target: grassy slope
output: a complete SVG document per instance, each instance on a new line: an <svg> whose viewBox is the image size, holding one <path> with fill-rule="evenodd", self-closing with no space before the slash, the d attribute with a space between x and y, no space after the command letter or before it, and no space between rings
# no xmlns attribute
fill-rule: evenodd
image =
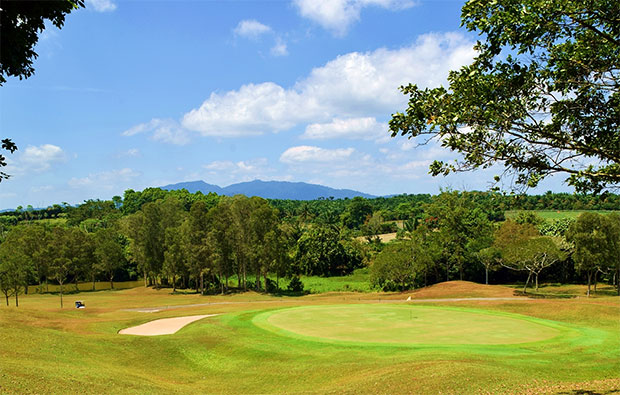
<svg viewBox="0 0 620 395"><path fill-rule="evenodd" d="M31 295L24 297L20 309L0 307L0 392L81 392L106 393L183 392L235 393L314 392L375 392L456 393L486 391L515 393L569 390L620 390L620 298L602 297L592 299L446 302L441 305L483 309L491 311L521 314L554 321L576 328L579 334L562 342L541 345L487 347L463 346L429 348L356 345L336 345L282 336L264 330L251 323L256 315L267 310L298 305L339 304L353 299L352 294L311 295L299 298L271 297L251 293L221 297L202 297L195 295L168 295L169 290L138 289L95 292L79 296L86 301L88 309L57 309L57 297L53 295ZM172 336L150 337L121 336L116 334L119 329L158 318L217 312L226 314L194 323ZM415 292L416 297L453 297L458 288L459 296L504 295L513 291L502 287L483 288L470 283L454 282ZM166 311L148 314L121 310L130 307L182 305L208 302L228 303ZM404 294L369 294L359 294L359 299L404 298Z"/></svg>

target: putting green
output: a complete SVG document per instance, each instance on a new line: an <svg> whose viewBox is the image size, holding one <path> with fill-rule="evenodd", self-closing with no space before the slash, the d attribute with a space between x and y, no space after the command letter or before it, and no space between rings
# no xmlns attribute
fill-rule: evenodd
<svg viewBox="0 0 620 395"><path fill-rule="evenodd" d="M401 305L367 304L353 305L312 306L308 307L291 308L267 312L257 315L254 321L258 326L280 334L319 340L371 343L455 345L493 345L526 343L546 340L559 335L561 331L531 317L486 312L468 309Z"/></svg>

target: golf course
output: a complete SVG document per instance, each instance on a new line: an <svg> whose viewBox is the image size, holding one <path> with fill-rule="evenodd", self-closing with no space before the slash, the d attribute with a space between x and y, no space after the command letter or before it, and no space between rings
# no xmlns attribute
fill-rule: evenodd
<svg viewBox="0 0 620 395"><path fill-rule="evenodd" d="M169 289L137 288L79 293L86 309L58 308L58 294L23 295L19 308L0 308L0 393L334 393L617 393L620 389L620 300L601 289L596 297L551 298L537 299L515 296L513 288L452 281L413 291L398 293L355 293L332 292L295 297L271 296L254 292L219 296L202 296L195 294L171 294ZM159 329L177 322L169 334L148 333L148 324ZM146 325L147 333L121 334L126 330ZM584 293L582 286L574 292Z"/></svg>

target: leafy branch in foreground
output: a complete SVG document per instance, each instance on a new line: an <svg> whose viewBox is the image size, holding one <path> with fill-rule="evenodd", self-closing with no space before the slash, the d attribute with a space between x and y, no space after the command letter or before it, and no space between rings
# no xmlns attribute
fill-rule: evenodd
<svg viewBox="0 0 620 395"><path fill-rule="evenodd" d="M493 0L469 0L462 9L462 23L471 31L478 31L483 37L475 46L477 55L472 64L451 72L448 78L449 87L419 89L414 83L400 88L410 98L406 112L393 114L390 124L392 136L424 137L426 141L437 140L445 147L462 154L462 158L449 163L436 161L429 168L433 176L489 167L497 163L504 164L507 173L513 174L517 185L533 187L546 176L557 173L567 174L567 182L581 192L597 192L620 185L620 8L613 0Z"/></svg>

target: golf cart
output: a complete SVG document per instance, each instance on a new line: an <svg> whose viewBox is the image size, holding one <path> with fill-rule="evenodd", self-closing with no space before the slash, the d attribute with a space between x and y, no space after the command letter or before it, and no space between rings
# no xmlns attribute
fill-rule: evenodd
<svg viewBox="0 0 620 395"><path fill-rule="evenodd" d="M80 309L85 308L85 304L81 301L76 301L75 304L75 308Z"/></svg>

